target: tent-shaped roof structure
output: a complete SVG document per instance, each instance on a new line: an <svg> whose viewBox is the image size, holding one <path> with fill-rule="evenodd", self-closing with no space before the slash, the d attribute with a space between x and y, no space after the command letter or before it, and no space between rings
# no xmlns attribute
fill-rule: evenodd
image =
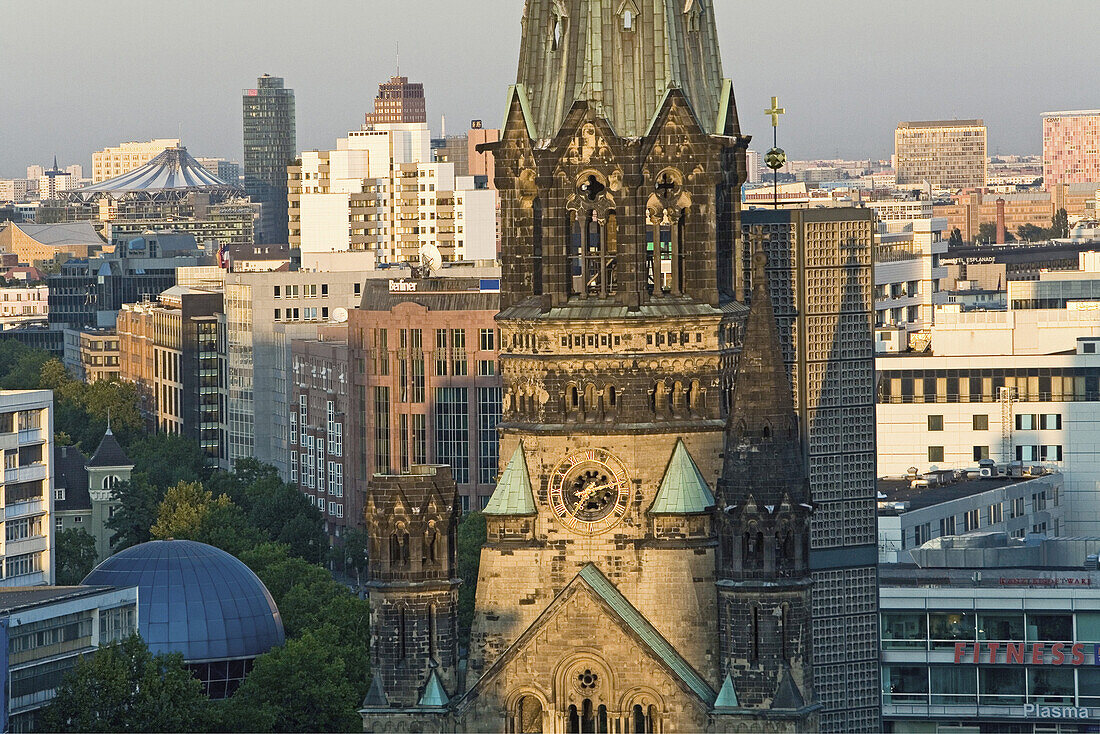
<svg viewBox="0 0 1100 734"><path fill-rule="evenodd" d="M187 193L195 191L218 193L241 193L239 187L224 182L197 162L183 146L166 149L143 166L102 182L68 192L70 196L82 201L87 201L103 195L118 197L129 195L162 195L168 193Z"/></svg>

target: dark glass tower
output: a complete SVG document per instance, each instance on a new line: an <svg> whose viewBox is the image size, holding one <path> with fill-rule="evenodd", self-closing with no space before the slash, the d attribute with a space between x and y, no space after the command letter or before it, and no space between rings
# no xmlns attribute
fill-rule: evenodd
<svg viewBox="0 0 1100 734"><path fill-rule="evenodd" d="M296 157L295 103L293 90L284 88L284 79L266 74L258 78L256 88L245 90L243 94L243 134L245 187L252 200L261 202L263 206L262 220L256 242L266 244L280 244L289 242L287 167Z"/></svg>

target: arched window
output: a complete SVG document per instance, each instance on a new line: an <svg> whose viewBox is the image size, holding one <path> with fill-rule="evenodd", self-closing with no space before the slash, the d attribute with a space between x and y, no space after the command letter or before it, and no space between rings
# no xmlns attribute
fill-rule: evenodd
<svg viewBox="0 0 1100 734"><path fill-rule="evenodd" d="M752 643L751 660L755 662L759 659L760 629L759 620L759 608L755 604L752 608L751 623Z"/></svg>
<svg viewBox="0 0 1100 734"><path fill-rule="evenodd" d="M102 485L103 489L113 489L120 483L120 477L109 475L103 478Z"/></svg>
<svg viewBox="0 0 1100 734"><path fill-rule="evenodd" d="M428 611L428 618L429 634L428 638L429 648L429 659L436 662L437 646L436 648L437 626L437 606L430 603Z"/></svg>
<svg viewBox="0 0 1100 734"><path fill-rule="evenodd" d="M407 626L406 611L404 607L400 607L398 614L398 656L400 660L406 658L407 648L408 631Z"/></svg>
<svg viewBox="0 0 1100 734"><path fill-rule="evenodd" d="M395 564L400 563L401 555L401 548L399 536L397 532L394 532L390 537L390 545L389 560L391 564Z"/></svg>
<svg viewBox="0 0 1100 734"><path fill-rule="evenodd" d="M543 711L541 702L535 696L522 696L517 704L515 718L516 723L515 730L518 734L543 734ZM571 712L575 710L575 706Z"/></svg>

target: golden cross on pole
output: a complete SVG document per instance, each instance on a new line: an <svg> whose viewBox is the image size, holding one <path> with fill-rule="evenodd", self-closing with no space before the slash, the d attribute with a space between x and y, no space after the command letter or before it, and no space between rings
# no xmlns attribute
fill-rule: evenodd
<svg viewBox="0 0 1100 734"><path fill-rule="evenodd" d="M779 115L785 114L785 109L778 107L778 98L774 95L771 99L771 108L766 110L765 113L771 117L773 127L778 127Z"/></svg>

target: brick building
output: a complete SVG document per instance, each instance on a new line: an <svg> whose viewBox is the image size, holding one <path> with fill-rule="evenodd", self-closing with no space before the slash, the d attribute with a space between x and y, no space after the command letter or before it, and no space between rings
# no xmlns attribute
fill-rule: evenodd
<svg viewBox="0 0 1100 734"><path fill-rule="evenodd" d="M499 308L499 279L458 276L365 282L361 307L350 312L349 356L353 369L354 475L364 481L376 474L400 473L417 464L449 464L465 509L480 509L490 499L499 469L497 425L502 412L502 390L498 364L499 334L494 318Z"/></svg>
<svg viewBox="0 0 1100 734"><path fill-rule="evenodd" d="M319 327L315 339L296 339L291 342L292 355L290 408L290 478L321 512L331 544L337 544L347 527L361 527L363 523L363 504L361 491L355 491L352 468L347 462L344 437L349 408L350 382L347 323L339 323Z"/></svg>

